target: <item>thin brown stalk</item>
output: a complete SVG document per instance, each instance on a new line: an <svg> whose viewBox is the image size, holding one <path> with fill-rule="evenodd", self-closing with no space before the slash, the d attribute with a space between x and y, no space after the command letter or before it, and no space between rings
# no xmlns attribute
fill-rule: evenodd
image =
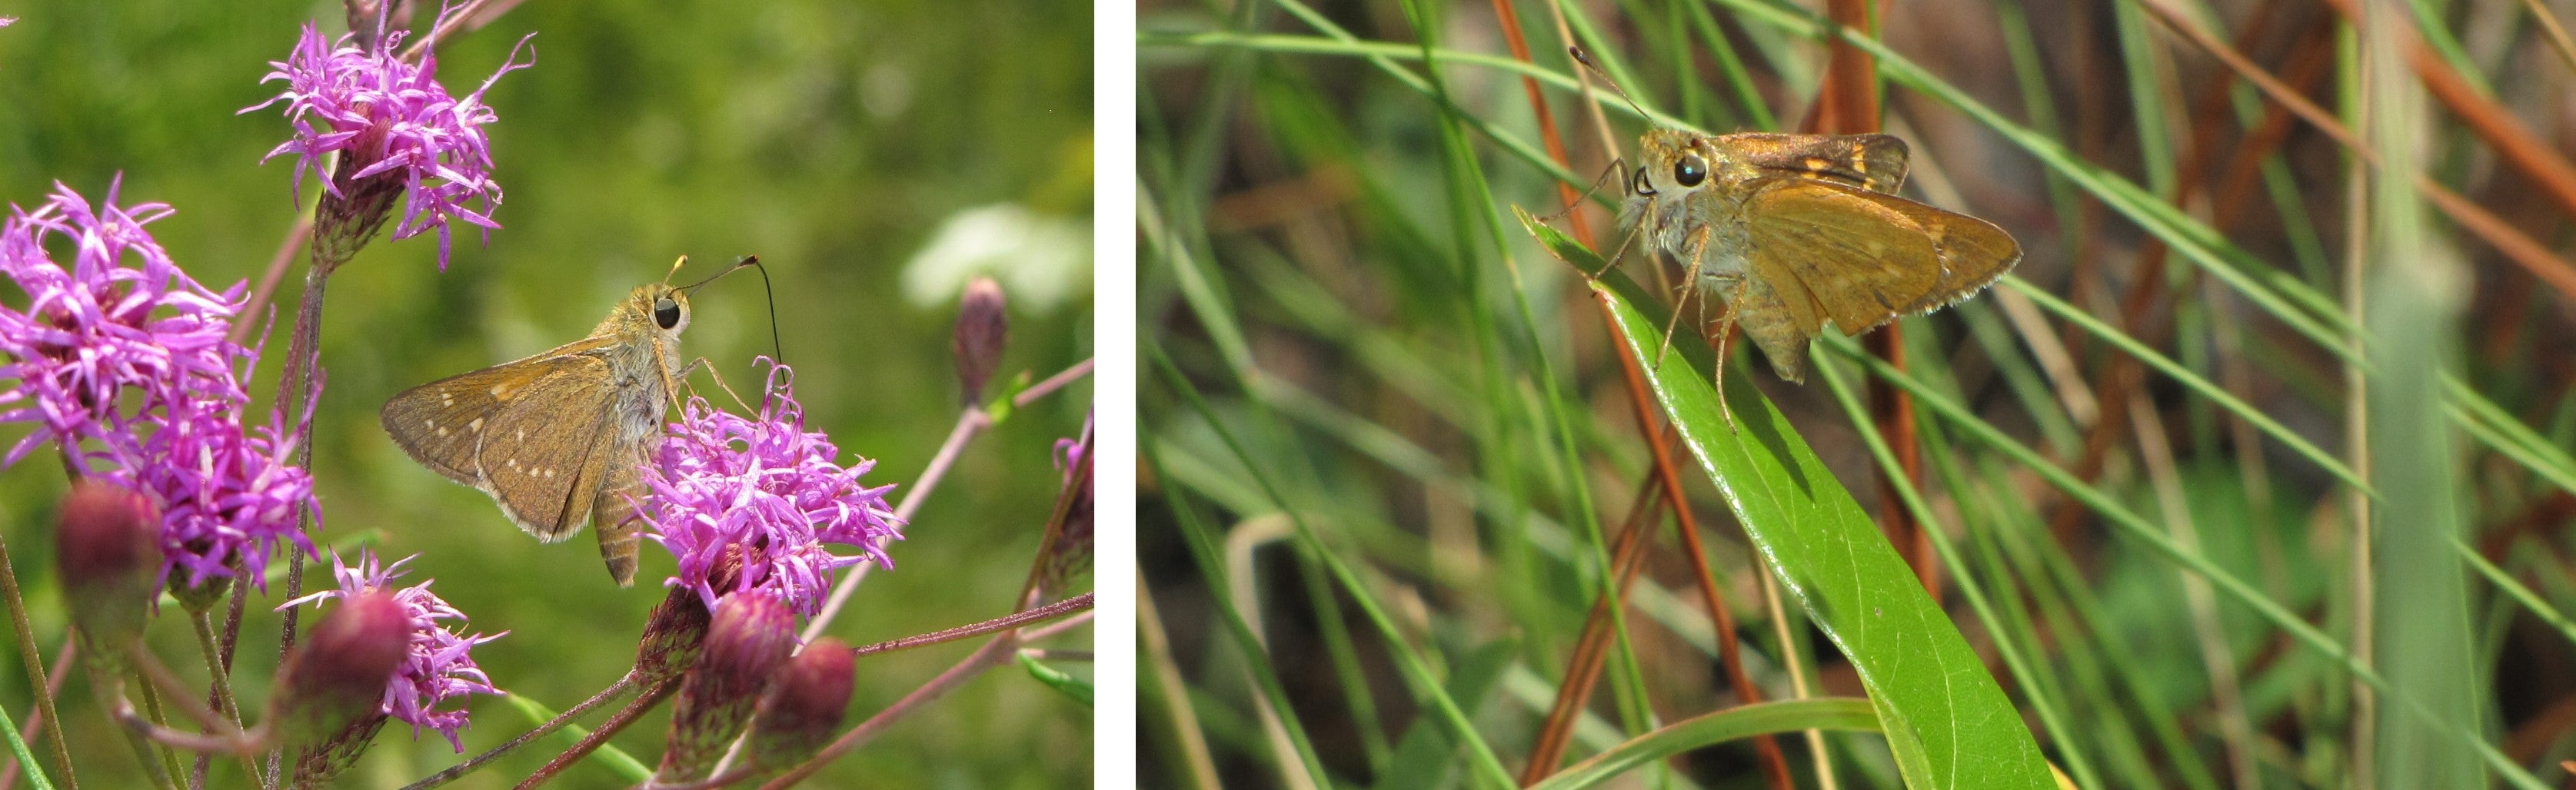
<svg viewBox="0 0 2576 790"><path fill-rule="evenodd" d="M1762 701L1762 695L1743 668L1732 615L1709 564L1694 514L1688 502L1678 474L1670 462L1655 465L1656 477L1661 483L1666 506L1675 514L1675 529L1691 563L1704 603L1709 610L1721 661L1741 705ZM1629 388L1631 410L1656 459L1668 459L1674 456L1666 428L1657 424L1655 408L1647 398L1638 361L1630 354L1616 354L1625 375L1636 383ZM1756 737L1754 743L1769 783L1779 790L1789 790L1795 786L1775 737L1767 734ZM1616 320L1606 301L1598 302L1605 322Z"/></svg>
<svg viewBox="0 0 2576 790"><path fill-rule="evenodd" d="M273 298L274 293L309 237L313 226L313 217L309 210L298 215L251 295L236 316L236 320L227 337L228 341L237 344L248 344L253 327L266 326L267 322L254 320Z"/></svg>
<svg viewBox="0 0 2576 790"><path fill-rule="evenodd" d="M1575 645L1556 698L1535 739L1521 779L1522 786L1532 785L1552 774L1560 767L1575 724L1595 689L1612 636L1607 597L1596 597ZM1640 568L1650 518L1655 514L1662 477L1652 475L1643 480L1629 513L1622 520L1623 527L1614 540L1612 565L1617 584L1624 589Z"/></svg>
<svg viewBox="0 0 2576 790"><path fill-rule="evenodd" d="M1088 592L1044 606L1024 610L1008 616L935 632L857 647L851 650L854 657L921 647L1004 630L1019 628L1063 616L1090 608L1094 604L1095 593Z"/></svg>
<svg viewBox="0 0 2576 790"><path fill-rule="evenodd" d="M1540 137L1551 160L1561 167L1569 166L1568 152L1557 130L1550 105L1546 101L1536 77L1524 75L1521 80L1528 101L1534 111ZM1503 36L1514 58L1525 64L1533 63L1530 49L1522 30L1515 5L1509 0L1492 0L1491 4L1502 29ZM1592 244L1592 233L1583 211L1569 211L1569 223L1576 239L1588 245ZM1576 207L1581 197L1572 184L1561 181L1555 184L1560 202L1569 207Z"/></svg>
<svg viewBox="0 0 2576 790"><path fill-rule="evenodd" d="M2576 164L2524 127L2514 114L2481 93L2415 33L2410 22L2398 20L2391 23L2409 66L2431 94L2455 114L2466 128L2496 150L2503 163L2520 172L2565 211L2576 216ZM2352 0L2326 0L2328 4L2352 24L2361 24Z"/></svg>
<svg viewBox="0 0 2576 790"><path fill-rule="evenodd" d="M507 742L477 755L463 763L401 788L401 790L427 790L447 783L479 769L490 762L511 753L542 737L561 729L597 707L613 701L635 687L635 676L630 672L607 688L556 716L538 727Z"/></svg>
<svg viewBox="0 0 2576 790"><path fill-rule="evenodd" d="M515 790L526 790L543 785L568 767L591 754L620 732L677 690L680 681L673 679L656 684L615 714L598 728L581 739L574 747L559 755L516 786Z"/></svg>
<svg viewBox="0 0 2576 790"><path fill-rule="evenodd" d="M2549 9L2539 0L2523 0L2523 5L2532 15L2549 38L2555 51L2572 69L2576 69L2576 39L2571 39L2568 32Z"/></svg>
<svg viewBox="0 0 2576 790"><path fill-rule="evenodd" d="M75 658L79 640L66 632L63 645L50 665L56 669L46 679L42 690L43 698L38 700L34 709L26 716L23 738L31 740L45 733L45 726L52 721L43 713L51 709L68 674L60 670ZM10 754L4 769L0 767L0 790L11 790L24 767ZM73 788L68 771L67 760L64 787Z"/></svg>
<svg viewBox="0 0 2576 790"><path fill-rule="evenodd" d="M1910 393L1874 378L1865 387L1869 409L1880 433L1888 438L1898 462L1897 470L1883 470L1878 483L1878 519L1884 532L1937 602L1941 596L1940 568L1926 529L1901 502L1897 482L1890 474L1901 474L1907 481L1921 479L1922 464ZM1829 44L1826 77L1809 115L1808 131L1829 134L1863 134L1881 131L1879 94L1873 58L1838 35ZM1901 372L1908 369L1901 325L1892 323L1863 338L1863 347ZM1866 34L1874 29L1867 0L1826 0L1827 13L1836 25Z"/></svg>
<svg viewBox="0 0 2576 790"><path fill-rule="evenodd" d="M1678 481L1671 450L1656 422L1640 369L1629 355L1613 354L1622 361L1623 382L1637 411L1639 429L1649 441L1656 477L1699 568L1704 597L1710 602L1720 633L1722 659L1739 694L1753 693L1733 648L1731 619L1698 551L1697 526ZM1601 664L1597 659L1579 673L1572 667L1522 778L1525 785L1553 772L1571 735L1571 723L1598 676ZM1538 120L1542 140L1551 159L1560 167L1571 168L1568 152L1554 124L1552 112L1534 78L1523 77L1527 98ZM1533 60L1512 2L1494 0L1495 11L1514 57L1526 64ZM1572 184L1558 182L1559 198L1569 209L1571 231L1578 241L1590 247L1596 243ZM1774 787L1787 790L1790 786L1784 760L1774 739L1764 736L1756 743ZM1608 631L1593 624L1608 622L1605 600L1597 602L1582 639L1578 639L1578 656L1594 645L1594 652L1606 653ZM1622 589L1635 575L1634 561L1613 560ZM1633 554L1637 525L1633 523L1619 539L1622 554ZM1561 39L1572 45L1561 10L1550 8ZM1617 333L1616 317L1605 302L1600 307L1605 329ZM1593 109L1596 123L1600 121L1597 105L1587 100L1584 105ZM1577 69L1588 96L1590 81ZM1609 143L1606 124L1602 129L1605 146Z"/></svg>
<svg viewBox="0 0 2576 790"><path fill-rule="evenodd" d="M1008 663L1020 640L1017 633L1005 631L968 657L890 706L853 728L809 760L762 785L763 790L784 790L811 776L829 763L870 740L903 716L926 705L987 670Z"/></svg>
<svg viewBox="0 0 2576 790"><path fill-rule="evenodd" d="M5 541L0 541L0 598L4 598L20 653L27 667L31 686L39 688L51 687L27 614L25 604L14 571L14 562L8 553ZM72 765L61 725L53 729L50 740L61 771L60 776L66 787L73 787ZM38 710L45 719L60 721L51 693L37 696Z"/></svg>
<svg viewBox="0 0 2576 790"><path fill-rule="evenodd" d="M1151 591L1139 568L1135 582L1140 660L1150 666L1186 766L1191 789L1196 790L1216 790L1221 786L1205 736L1197 720L1186 682L1180 674Z"/></svg>
<svg viewBox="0 0 2576 790"><path fill-rule="evenodd" d="M2423 174L2403 174L2422 194L2456 223L2564 294L2576 298L2576 266L2552 253L2550 249L2474 203ZM2358 137L2321 107L2213 37L2164 4L2165 0L2143 0L2142 4L2155 19L2216 58L2301 119L2346 147L2360 162L2376 169L2380 163L2375 151L2361 143ZM2542 177L2525 172L2536 180Z"/></svg>
<svg viewBox="0 0 2576 790"><path fill-rule="evenodd" d="M2138 359L2122 354L2111 356L2092 396L2102 411L2099 419L2087 428L2081 453L2070 469L2080 480L2094 481L2103 473L2120 426L2128 420L2129 399L2124 394L2144 385L2145 369ZM2213 229L2225 233L2241 213L2262 162L2285 141L2290 130L2288 107L2267 106L2265 119L2235 145L2228 175L2210 216ZM2167 293L2167 247L2152 237L2142 244L2134 286L2120 304L2118 326L2142 342L2156 347L2166 343L2172 327L2170 311L2150 313ZM2333 45L2327 30L2311 28L2294 45L2285 69L2291 90L2305 90L2325 75ZM2207 160L2218 144L2214 130L2204 135L2196 130L2170 200L2179 206L2202 191ZM2050 529L2062 540L2071 535L2086 510L2071 498L2059 498L2049 514ZM2217 108L2227 89L2223 71L2204 86L2195 116L2207 119L2224 116ZM2259 23L2248 27L2239 40L2250 41L2263 32Z"/></svg>

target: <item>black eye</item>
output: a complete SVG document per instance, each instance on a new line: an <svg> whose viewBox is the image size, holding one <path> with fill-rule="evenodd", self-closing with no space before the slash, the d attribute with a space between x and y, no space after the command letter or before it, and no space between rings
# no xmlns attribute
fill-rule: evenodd
<svg viewBox="0 0 2576 790"><path fill-rule="evenodd" d="M658 325L663 329L667 330L675 328L679 323L682 311L679 305L669 298L665 298L657 301L654 310L654 318Z"/></svg>
<svg viewBox="0 0 2576 790"><path fill-rule="evenodd" d="M1633 171L1631 188L1633 193L1640 196L1654 196L1656 192L1651 183L1646 168L1638 168Z"/></svg>
<svg viewBox="0 0 2576 790"><path fill-rule="evenodd" d="M1684 187L1695 187L1702 183L1707 176L1706 163L1698 155L1688 155L1675 165L1674 177L1676 181Z"/></svg>

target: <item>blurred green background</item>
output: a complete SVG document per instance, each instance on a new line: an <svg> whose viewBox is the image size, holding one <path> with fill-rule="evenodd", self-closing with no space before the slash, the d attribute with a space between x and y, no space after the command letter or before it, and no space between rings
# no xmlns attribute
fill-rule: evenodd
<svg viewBox="0 0 2576 790"><path fill-rule="evenodd" d="M867 482L911 484L951 428L960 403L948 349L955 285L909 302L902 270L949 216L980 207L1014 204L1051 230L1088 228L1091 190L1088 4L897 1L526 5L440 48L439 78L455 94L473 90L533 30L536 67L504 76L486 97L501 119L489 129L505 200L488 247L460 231L450 269L438 271L433 238L379 239L332 279L321 348L329 379L314 434L327 542L374 532L388 558L421 553L412 573L473 618L472 629L510 634L476 652L497 685L561 709L608 685L632 660L639 627L673 563L649 545L636 589L608 583L589 535L542 546L507 523L487 498L412 464L379 430L375 411L397 390L579 339L632 286L662 278L674 256L691 255L690 279L744 254L759 254L775 279L775 316L810 422L850 453L878 460ZM295 215L288 161L259 162L290 130L276 108L235 116L283 86L258 82L311 18L335 38L346 26L337 3L0 3L19 23L0 32L0 200L33 207L58 179L95 200L123 173L122 202L167 201L178 214L149 227L186 270L216 289L260 275ZM974 443L892 550L898 569L872 575L833 630L855 644L894 638L1007 614L1056 491L1050 444L1080 431L1092 389L1086 381L1015 415ZM1089 781L1090 712L1009 667L974 681L834 766L809 786L1062 787ZM1071 278L1054 304L1013 290L1011 341L1000 376L1053 374L1091 354L1088 235L1034 271L999 271L1006 285ZM47 526L63 477L45 463L0 470L0 519L49 652L65 627ZM769 306L756 277L739 276L701 292L683 352L708 357L737 388L757 385L752 356L769 352ZM850 722L880 709L974 649L966 642L863 659ZM135 769L76 677L65 692L80 780L98 788L136 783ZM342 783L378 787L407 782L459 761L434 734L415 743L397 723ZM236 683L255 702L272 671L280 587L254 602ZM476 697L465 746L475 752L523 732L531 723L499 698ZM151 628L157 653L192 679L204 677L184 623L169 612ZM553 754L533 747L453 787L506 787ZM267 408L302 262L283 290L274 350L249 388ZM659 757L667 705L615 741L648 764ZM32 697L16 652L0 666L0 703L22 717ZM556 786L614 786L610 771L582 765ZM217 785L242 784L240 771L217 762ZM1038 267L1008 248L993 257L1017 269ZM1087 628L1058 646L1087 649Z"/></svg>

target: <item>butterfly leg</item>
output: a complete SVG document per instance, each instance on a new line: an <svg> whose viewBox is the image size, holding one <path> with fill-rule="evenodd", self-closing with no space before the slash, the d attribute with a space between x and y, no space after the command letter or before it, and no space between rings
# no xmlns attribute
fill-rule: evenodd
<svg viewBox="0 0 2576 790"><path fill-rule="evenodd" d="M1713 383L1721 409L1721 414L1731 433L1739 431L1724 389L1723 371L1731 351L1731 341L1738 315L1738 306L1745 297L1745 292L1748 281L1740 275L1731 275L1726 278L1733 282L1725 300L1726 304L1717 323L1715 331L1717 338L1716 360L1713 366Z"/></svg>
<svg viewBox="0 0 2576 790"><path fill-rule="evenodd" d="M1711 237L1710 227L1702 226L1692 231L1687 241L1687 268L1670 318L1664 331L1660 349L1652 366L1659 368L1670 348L1670 341L1682 312L1682 307L1696 285L1706 247Z"/></svg>

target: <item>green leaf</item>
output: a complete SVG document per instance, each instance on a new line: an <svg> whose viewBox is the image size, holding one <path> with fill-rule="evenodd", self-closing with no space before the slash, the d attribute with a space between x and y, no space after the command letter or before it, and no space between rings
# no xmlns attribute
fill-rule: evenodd
<svg viewBox="0 0 2576 790"><path fill-rule="evenodd" d="M1019 664L1031 677L1071 698L1087 709L1093 706L1093 685L1090 681L1047 665L1024 652L1016 655Z"/></svg>
<svg viewBox="0 0 2576 790"><path fill-rule="evenodd" d="M1736 397L1759 405L1736 411L1741 433L1726 428L1707 376L1683 363L1654 367L1660 328L1605 287L1595 284L1595 294L1615 310L1628 351L1639 359L1659 401L1770 567L1818 627L1849 658L1869 695L1909 788L2053 788L2054 780L2020 714L1957 630L1856 502L1774 408L1739 377Z"/></svg>
<svg viewBox="0 0 2576 790"><path fill-rule="evenodd" d="M1532 215L1526 210L1514 205L1511 209L1524 228L1541 242L1555 257L1571 265L1588 278L1597 276L1610 265L1588 247Z"/></svg>
<svg viewBox="0 0 2576 790"><path fill-rule="evenodd" d="M1596 786L1626 771L1692 749L1760 735L1811 729L1878 732L1878 719L1869 700L1847 698L1818 698L1742 705L1679 721L1628 741L1555 774L1529 790L1574 790Z"/></svg>

